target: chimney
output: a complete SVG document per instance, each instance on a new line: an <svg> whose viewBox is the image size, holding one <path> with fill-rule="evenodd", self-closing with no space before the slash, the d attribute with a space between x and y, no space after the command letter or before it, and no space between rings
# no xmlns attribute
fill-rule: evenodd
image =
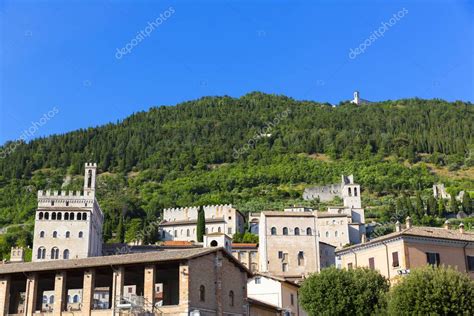
<svg viewBox="0 0 474 316"><path fill-rule="evenodd" d="M444 227L443 225L444 229L449 230L450 226L449 228L449 222L447 219L444 223Z"/></svg>
<svg viewBox="0 0 474 316"><path fill-rule="evenodd" d="M396 232L400 232L401 230L401 224L397 219L396 225L395 223L396 231Z"/></svg>
<svg viewBox="0 0 474 316"><path fill-rule="evenodd" d="M408 229L412 228L412 223L411 218L409 215L406 219L406 228Z"/></svg>
<svg viewBox="0 0 474 316"><path fill-rule="evenodd" d="M461 222L459 225L459 232L462 234L464 234L464 224Z"/></svg>
<svg viewBox="0 0 474 316"><path fill-rule="evenodd" d="M367 240L366 235L364 232L361 236L361 243L366 243Z"/></svg>

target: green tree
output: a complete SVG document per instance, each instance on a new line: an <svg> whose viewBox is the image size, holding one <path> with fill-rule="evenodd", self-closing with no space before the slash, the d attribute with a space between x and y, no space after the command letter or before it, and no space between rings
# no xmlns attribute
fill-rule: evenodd
<svg viewBox="0 0 474 316"><path fill-rule="evenodd" d="M117 227L116 234L116 238L117 242L119 242L123 243L125 238L125 229L123 221L123 216L120 216L119 221L119 223Z"/></svg>
<svg viewBox="0 0 474 316"><path fill-rule="evenodd" d="M126 232L125 235L125 240L128 244L128 242L137 241L138 238L143 238L142 230L143 228L143 220L139 218L134 218L132 219L131 219L127 226Z"/></svg>
<svg viewBox="0 0 474 316"><path fill-rule="evenodd" d="M385 298L389 287L388 281L376 271L365 268L359 268L351 270L339 269L332 267L324 269L318 274L313 274L304 281L300 289L300 301L302 306L309 315L376 315L386 304Z"/></svg>
<svg viewBox="0 0 474 316"><path fill-rule="evenodd" d="M389 295L388 314L391 315L474 315L474 282L470 280L469 276L451 268L441 267L426 266L424 267L411 270L411 273L403 278L399 283L392 288Z"/></svg>
<svg viewBox="0 0 474 316"><path fill-rule="evenodd" d="M437 202L434 196L432 195L431 194L427 201L427 205L426 210L427 215L430 215L435 216L437 213Z"/></svg>
<svg viewBox="0 0 474 316"><path fill-rule="evenodd" d="M457 202L455 194L451 194L450 207L450 213L457 214L459 209L458 204L458 200Z"/></svg>
<svg viewBox="0 0 474 316"><path fill-rule="evenodd" d="M462 207L463 211L468 215L472 213L473 211L473 205L472 200L469 194L469 192L465 192L464 197L463 195Z"/></svg>
<svg viewBox="0 0 474 316"><path fill-rule="evenodd" d="M415 212L417 213L420 218L424 216L425 213L423 201L419 192L416 194L415 203Z"/></svg>
<svg viewBox="0 0 474 316"><path fill-rule="evenodd" d="M205 212L203 206L200 206L198 212L198 216L196 234L197 235L196 237L198 242L203 242L203 237L205 233L205 225L206 227L205 220Z"/></svg>
<svg viewBox="0 0 474 316"><path fill-rule="evenodd" d="M439 218L443 218L445 214L446 210L444 202L444 200L440 197L439 199L438 197L437 209L437 213Z"/></svg>

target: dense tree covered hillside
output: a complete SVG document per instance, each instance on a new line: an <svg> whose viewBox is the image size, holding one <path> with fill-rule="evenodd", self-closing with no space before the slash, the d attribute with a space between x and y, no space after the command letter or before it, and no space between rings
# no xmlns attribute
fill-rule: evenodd
<svg viewBox="0 0 474 316"><path fill-rule="evenodd" d="M432 183L443 180L453 192L474 189L473 171L474 163L474 107L470 103L412 99L382 102L364 106L342 103L336 106L259 93L252 93L237 99L228 97L208 97L174 106L157 107L131 116L118 123L37 139L28 143L9 142L0 148L3 157L0 161L0 227L31 222L35 207L35 194L37 189L81 189L84 162L97 162L99 167L99 200L106 214L105 238L112 239L118 226L127 231L124 237L133 236L133 232L159 217L161 208L194 204L232 203L245 211L257 211L267 208L278 208L291 204L310 204L300 199L304 188L310 185L337 182L342 173L353 173L364 188L364 204L375 206L395 206L395 198L402 195L414 196L417 191L426 203ZM16 242L30 244L29 236L0 234L6 245ZM24 230L31 230L31 225L25 225Z"/></svg>

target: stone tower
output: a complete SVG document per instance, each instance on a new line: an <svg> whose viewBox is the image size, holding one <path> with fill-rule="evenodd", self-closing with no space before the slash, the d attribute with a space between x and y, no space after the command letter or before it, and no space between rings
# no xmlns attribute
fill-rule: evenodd
<svg viewBox="0 0 474 316"><path fill-rule="evenodd" d="M343 174L341 184L341 189L344 206L350 208L355 208L357 209L361 207L360 185L355 183L354 184L353 175L345 176Z"/></svg>
<svg viewBox="0 0 474 316"><path fill-rule="evenodd" d="M102 255L102 229L104 218L99 204L95 197L96 177L97 164L93 163L86 163L85 167L83 192L49 191L38 191L38 207L36 212L33 242L33 261L41 261L82 258Z"/></svg>

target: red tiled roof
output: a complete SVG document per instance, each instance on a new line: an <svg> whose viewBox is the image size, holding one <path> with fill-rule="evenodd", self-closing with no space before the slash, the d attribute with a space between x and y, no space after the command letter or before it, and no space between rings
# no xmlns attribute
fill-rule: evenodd
<svg viewBox="0 0 474 316"><path fill-rule="evenodd" d="M232 243L232 248L257 248L258 244L256 243Z"/></svg>
<svg viewBox="0 0 474 316"><path fill-rule="evenodd" d="M192 246L193 244L192 242L188 241L173 241L169 240L171 241L163 241L161 245L164 246Z"/></svg>

